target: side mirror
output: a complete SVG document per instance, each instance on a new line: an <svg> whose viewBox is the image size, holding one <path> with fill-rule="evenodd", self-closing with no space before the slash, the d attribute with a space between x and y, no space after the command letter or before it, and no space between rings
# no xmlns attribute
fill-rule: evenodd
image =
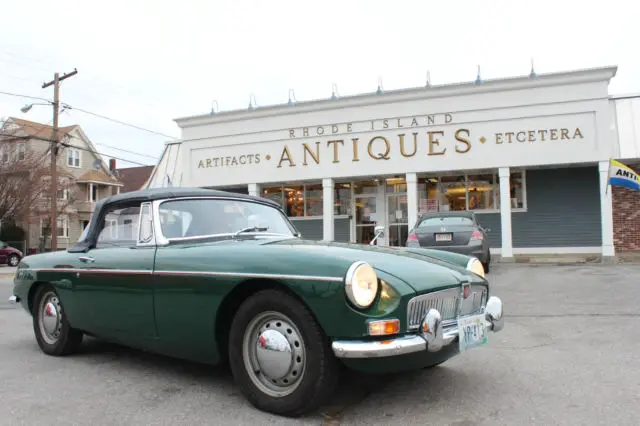
<svg viewBox="0 0 640 426"><path fill-rule="evenodd" d="M385 227L383 226L375 226L374 231L375 235L374 237L369 244L370 245L374 245L378 238L383 237L384 237Z"/></svg>
<svg viewBox="0 0 640 426"><path fill-rule="evenodd" d="M293 235L298 238L302 238L302 234L301 232L297 232Z"/></svg>

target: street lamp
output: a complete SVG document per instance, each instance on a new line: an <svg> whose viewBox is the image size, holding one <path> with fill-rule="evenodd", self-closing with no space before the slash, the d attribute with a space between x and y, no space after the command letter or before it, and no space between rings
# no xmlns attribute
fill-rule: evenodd
<svg viewBox="0 0 640 426"><path fill-rule="evenodd" d="M48 106L52 104L53 103L31 103L33 104L28 104L22 107L20 110L22 113L26 113L30 111L34 105L43 105Z"/></svg>

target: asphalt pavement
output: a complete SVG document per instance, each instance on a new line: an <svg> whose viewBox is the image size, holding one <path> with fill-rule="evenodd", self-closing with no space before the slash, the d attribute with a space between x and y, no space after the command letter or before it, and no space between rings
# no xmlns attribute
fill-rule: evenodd
<svg viewBox="0 0 640 426"><path fill-rule="evenodd" d="M0 279L0 407L0 425L253 425L355 424L370 425L598 425L603 424L640 425L640 307L638 303L640 264L558 266L515 265L494 265L490 276L494 293L502 298L506 311L505 329L500 334L490 335L488 346L471 350L433 369L388 377L347 376L330 405L319 412L302 419L292 420L263 413L250 406L235 387L229 371L153 355L86 338L81 354L57 359L42 354L35 343L30 318L22 309L5 303L11 292L11 279Z"/></svg>

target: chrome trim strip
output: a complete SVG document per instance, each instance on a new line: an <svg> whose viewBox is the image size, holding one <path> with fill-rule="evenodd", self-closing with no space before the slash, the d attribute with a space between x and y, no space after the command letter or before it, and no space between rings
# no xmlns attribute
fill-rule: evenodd
<svg viewBox="0 0 640 426"><path fill-rule="evenodd" d="M156 275L201 276L239 277L256 278L265 278L303 280L320 281L343 282L343 277L318 276L312 276L281 274L251 273L221 272L209 272L205 271L201 272L195 271L194 272L188 271L167 271L157 270L153 272Z"/></svg>
<svg viewBox="0 0 640 426"><path fill-rule="evenodd" d="M55 268L53 269L29 269L29 271L51 273L55 272L74 273L88 273L111 274L157 275L166 276L199 276L222 277L270 278L277 279L284 279L333 282L343 282L343 277L319 276L307 276L301 275L254 273L232 272L191 271L151 270L100 269L80 268Z"/></svg>

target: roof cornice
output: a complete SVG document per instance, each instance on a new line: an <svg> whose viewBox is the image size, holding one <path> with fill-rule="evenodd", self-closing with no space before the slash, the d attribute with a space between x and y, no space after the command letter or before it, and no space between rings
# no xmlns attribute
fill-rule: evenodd
<svg viewBox="0 0 640 426"><path fill-rule="evenodd" d="M534 77L528 75L506 78L483 80L480 85L474 82L456 83L385 91L380 94L375 92L346 96L335 99L331 98L307 101L300 101L293 104L282 104L260 107L255 107L251 110L246 109L226 111L174 119L178 126L182 128L211 124L215 124L285 115L314 112L332 109L360 107L375 104L395 103L393 102L444 98L455 96L479 94L485 93L579 84L594 82L608 82L617 74L617 66L602 67L554 73L538 74Z"/></svg>

